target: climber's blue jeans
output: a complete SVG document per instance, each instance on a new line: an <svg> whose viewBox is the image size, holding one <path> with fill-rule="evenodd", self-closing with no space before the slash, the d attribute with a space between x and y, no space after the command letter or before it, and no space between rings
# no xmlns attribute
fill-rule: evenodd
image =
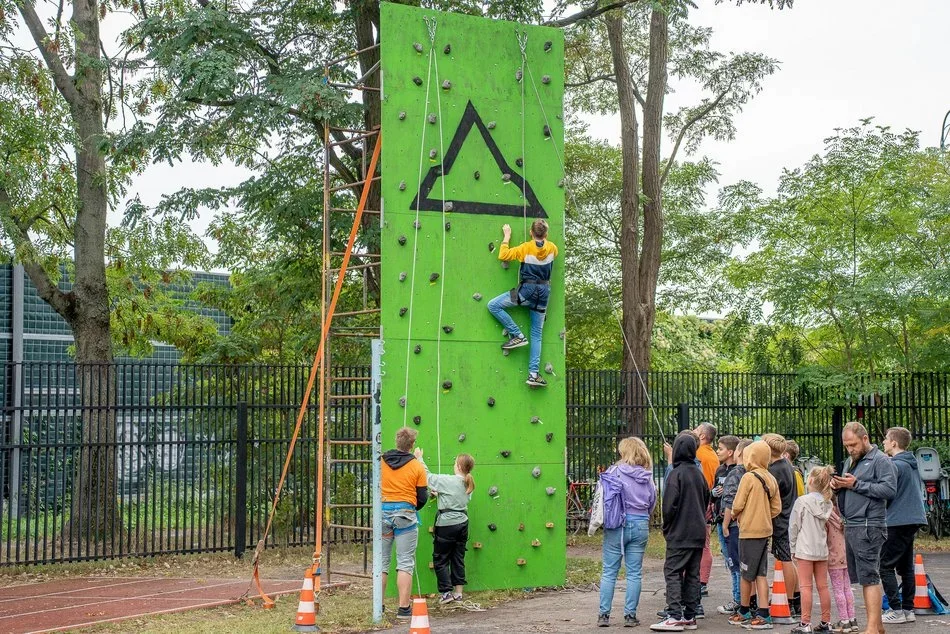
<svg viewBox="0 0 950 634"><path fill-rule="evenodd" d="M545 313L529 309L531 327L529 341L529 374L538 374L540 365L542 335L545 318ZM511 337L524 337L521 330L505 309L519 306L511 298L511 292L505 292L488 302L488 309L491 313L504 327Z"/></svg>

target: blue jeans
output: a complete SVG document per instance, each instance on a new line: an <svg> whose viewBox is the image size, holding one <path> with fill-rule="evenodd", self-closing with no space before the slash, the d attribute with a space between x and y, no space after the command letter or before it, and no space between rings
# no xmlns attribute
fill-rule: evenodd
<svg viewBox="0 0 950 634"><path fill-rule="evenodd" d="M617 578L622 559L626 567L626 589L624 615L635 615L639 604L642 584L642 564L649 535L649 519L645 516L627 514L624 528L604 529L603 548L603 569L600 587L600 613L609 615Z"/></svg>
<svg viewBox="0 0 950 634"><path fill-rule="evenodd" d="M741 603L740 588L740 571L738 557L738 525L734 522L730 527L730 534L728 538L724 536L721 522L717 526L717 532L719 539L721 549L727 568L731 574L733 599L736 604Z"/></svg>
<svg viewBox="0 0 950 634"><path fill-rule="evenodd" d="M510 292L505 292L488 302L488 310L504 327L512 337L524 337L521 330L505 309L519 306L511 300ZM533 375L539 373L541 351L542 333L545 317L545 313L529 310L531 324L530 341L529 373Z"/></svg>

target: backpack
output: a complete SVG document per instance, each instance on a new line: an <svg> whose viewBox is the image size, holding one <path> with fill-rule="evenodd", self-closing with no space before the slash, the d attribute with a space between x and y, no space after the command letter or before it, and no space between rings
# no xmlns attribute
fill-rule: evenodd
<svg viewBox="0 0 950 634"><path fill-rule="evenodd" d="M591 518L589 526L589 534L593 534L598 526L602 526L606 529L614 529L623 527L625 523L625 513L622 484L620 478L615 469L609 469L601 473L595 489Z"/></svg>

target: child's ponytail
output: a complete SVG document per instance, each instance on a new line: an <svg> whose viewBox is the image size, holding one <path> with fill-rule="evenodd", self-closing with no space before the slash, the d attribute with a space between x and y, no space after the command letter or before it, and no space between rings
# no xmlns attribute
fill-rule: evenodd
<svg viewBox="0 0 950 634"><path fill-rule="evenodd" d="M474 460L472 456L468 454L459 454L456 459L456 464L463 478L466 488L466 493L470 495L475 489L475 484L471 472L474 467Z"/></svg>

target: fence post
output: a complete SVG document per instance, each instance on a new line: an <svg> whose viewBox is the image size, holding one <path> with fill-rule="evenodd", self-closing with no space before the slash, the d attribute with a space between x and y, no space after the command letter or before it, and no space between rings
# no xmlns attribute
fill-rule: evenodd
<svg viewBox="0 0 950 634"><path fill-rule="evenodd" d="M688 403L681 403L683 402L677 404L677 419L678 431L682 431L690 429L689 412L689 407Z"/></svg>
<svg viewBox="0 0 950 634"><path fill-rule="evenodd" d="M844 460L844 448L842 439L844 412L842 406L834 406L832 416L832 432L833 454L833 460L838 473L842 472Z"/></svg>
<svg viewBox="0 0 950 634"><path fill-rule="evenodd" d="M248 419L248 404L242 401L237 404L237 444L236 457L237 461L236 470L235 521L235 534L234 553L236 558L241 558L245 550L247 539L247 457Z"/></svg>

